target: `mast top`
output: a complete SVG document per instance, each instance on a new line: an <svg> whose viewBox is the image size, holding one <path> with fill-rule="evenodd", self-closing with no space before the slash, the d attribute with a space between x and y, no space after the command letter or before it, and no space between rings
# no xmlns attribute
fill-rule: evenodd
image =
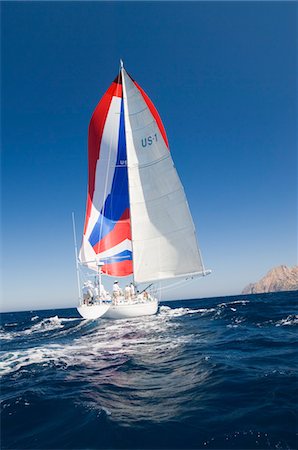
<svg viewBox="0 0 298 450"><path fill-rule="evenodd" d="M122 59L120 59L120 69L123 69L124 68L124 64Z"/></svg>

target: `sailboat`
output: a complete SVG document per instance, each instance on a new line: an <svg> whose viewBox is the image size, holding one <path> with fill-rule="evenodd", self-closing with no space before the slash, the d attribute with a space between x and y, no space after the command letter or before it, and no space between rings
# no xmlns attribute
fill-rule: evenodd
<svg viewBox="0 0 298 450"><path fill-rule="evenodd" d="M196 238L195 229L182 184L175 169L171 156L166 132L158 112L149 97L134 79L129 75L120 60L119 73L97 105L91 118L88 135L88 189L85 220L82 244L77 260L77 269L82 266L95 273L95 280L92 287L88 281L80 292L79 312L84 318L95 319L100 317L114 319L127 318L155 314L158 309L157 295L151 292L148 285L156 287L161 281L207 275L211 271L205 270ZM117 278L132 276L132 290L130 294L119 289L110 294L106 292L101 280L104 276Z"/></svg>

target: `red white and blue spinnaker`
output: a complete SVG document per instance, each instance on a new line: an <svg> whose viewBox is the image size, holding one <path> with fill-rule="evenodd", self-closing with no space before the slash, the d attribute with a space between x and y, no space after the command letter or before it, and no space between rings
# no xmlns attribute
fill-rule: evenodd
<svg viewBox="0 0 298 450"><path fill-rule="evenodd" d="M166 132L156 108L143 90L128 74L122 66L119 73L96 107L89 124L88 147L88 193L83 241L80 253L80 261L92 269L97 270L96 261L101 260L103 273L115 277L133 275L135 281L139 283L190 275L203 272L203 267L198 247L193 223L183 189L170 155Z"/></svg>

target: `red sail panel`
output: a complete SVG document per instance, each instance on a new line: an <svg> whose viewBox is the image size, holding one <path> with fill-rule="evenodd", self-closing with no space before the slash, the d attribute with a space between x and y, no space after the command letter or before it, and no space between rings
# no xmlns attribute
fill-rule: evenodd
<svg viewBox="0 0 298 450"><path fill-rule="evenodd" d="M88 133L88 189L84 233L85 233L90 215L94 191L96 170L96 165L100 155L100 149L103 132L107 116L113 96L122 98L122 85L119 78L115 79L101 99L97 105L94 111L90 121Z"/></svg>

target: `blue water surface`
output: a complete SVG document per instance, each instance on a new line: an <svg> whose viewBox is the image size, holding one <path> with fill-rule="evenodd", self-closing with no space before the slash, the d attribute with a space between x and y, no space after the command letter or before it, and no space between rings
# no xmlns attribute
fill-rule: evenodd
<svg viewBox="0 0 298 450"><path fill-rule="evenodd" d="M75 309L36 311L2 314L1 337L1 408L2 412L1 441L2 449L164 449L297 449L297 355L298 291L271 294L247 295L164 303L156 316L114 321L102 320L89 322L81 319Z"/></svg>

